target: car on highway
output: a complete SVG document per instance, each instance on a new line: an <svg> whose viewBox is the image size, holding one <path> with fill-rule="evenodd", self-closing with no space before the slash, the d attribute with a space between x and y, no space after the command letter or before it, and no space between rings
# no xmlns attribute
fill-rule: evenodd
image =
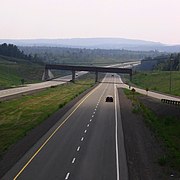
<svg viewBox="0 0 180 180"><path fill-rule="evenodd" d="M105 101L108 102L113 102L113 97L109 95L110 96L107 96Z"/></svg>

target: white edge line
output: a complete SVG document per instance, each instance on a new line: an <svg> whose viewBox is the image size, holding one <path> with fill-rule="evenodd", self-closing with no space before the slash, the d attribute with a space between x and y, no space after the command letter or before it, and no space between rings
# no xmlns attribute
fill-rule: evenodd
<svg viewBox="0 0 180 180"><path fill-rule="evenodd" d="M116 168L117 172L116 170L117 176L117 180L119 180L119 161L118 146L118 138L117 133L118 135L117 121L117 109L116 94L116 86L114 83L114 90L115 104L115 133L116 147L116 166L117 170Z"/></svg>

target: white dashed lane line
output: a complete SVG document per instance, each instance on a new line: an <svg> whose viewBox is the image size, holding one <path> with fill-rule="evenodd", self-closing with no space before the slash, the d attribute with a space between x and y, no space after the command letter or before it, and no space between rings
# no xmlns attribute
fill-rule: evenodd
<svg viewBox="0 0 180 180"><path fill-rule="evenodd" d="M78 146L77 151L81 150L80 149L80 146Z"/></svg>
<svg viewBox="0 0 180 180"><path fill-rule="evenodd" d="M94 116L95 115L92 115L92 119Z"/></svg>
<svg viewBox="0 0 180 180"><path fill-rule="evenodd" d="M87 124L87 127L89 127L89 124Z"/></svg>
<svg viewBox="0 0 180 180"><path fill-rule="evenodd" d="M69 177L70 173L68 172L65 178L65 180L67 180Z"/></svg>
<svg viewBox="0 0 180 180"><path fill-rule="evenodd" d="M92 120L93 119L90 119L90 123Z"/></svg>
<svg viewBox="0 0 180 180"><path fill-rule="evenodd" d="M86 133L88 131L86 130L83 132Z"/></svg>
<svg viewBox="0 0 180 180"><path fill-rule="evenodd" d="M75 162L76 158L73 158L72 163L73 165Z"/></svg>
<svg viewBox="0 0 180 180"><path fill-rule="evenodd" d="M81 140L82 142L84 139L84 137L82 137Z"/></svg>

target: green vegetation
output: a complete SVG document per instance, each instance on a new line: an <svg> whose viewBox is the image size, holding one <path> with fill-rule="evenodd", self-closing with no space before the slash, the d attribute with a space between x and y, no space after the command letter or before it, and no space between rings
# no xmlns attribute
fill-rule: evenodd
<svg viewBox="0 0 180 180"><path fill-rule="evenodd" d="M16 86L21 85L22 82L21 81L23 78L25 81L25 83L29 83L41 81L42 75L44 70L44 66L24 59L19 59L11 57L1 56L0 57L0 89L13 87Z"/></svg>
<svg viewBox="0 0 180 180"><path fill-rule="evenodd" d="M132 92L128 90L124 90L125 94L132 100L134 109L133 108L133 112L140 113L142 114L146 123L156 135L159 139L161 139L164 145L164 146L167 150L164 155L157 160L160 165L168 165L179 171L180 171L180 128L179 117L158 117L153 111L146 107L138 100L138 96L142 96L139 94L135 94L137 95L133 96Z"/></svg>
<svg viewBox="0 0 180 180"><path fill-rule="evenodd" d="M26 133L36 126L42 122L48 117L60 108L61 108L67 103L87 89L94 85L94 79L85 77L87 79L78 80L76 84L69 83L55 87L50 88L34 95L28 96L24 96L20 99L2 102L0 104L0 156L2 156L5 151L13 144L26 135Z"/></svg>
<svg viewBox="0 0 180 180"><path fill-rule="evenodd" d="M154 58L157 60L157 64L154 67L155 71L156 70L171 71L170 70L176 71L180 70L180 53L173 53L175 54L171 54L169 58L168 54L165 58L164 56L161 60L161 57L157 58L159 57Z"/></svg>
<svg viewBox="0 0 180 180"><path fill-rule="evenodd" d="M26 54L30 54L34 57L36 57L40 59L42 59L42 61L46 63L65 64L88 65L97 65L110 64L119 63L125 61L132 61L141 59L145 57L150 57L148 56L154 57L159 55L162 54L156 51L144 51L146 52L140 51L136 51L112 49L111 50L103 49L94 49L78 48L48 47L20 47L20 49L24 51Z"/></svg>
<svg viewBox="0 0 180 180"><path fill-rule="evenodd" d="M40 64L41 60L35 55L33 57L30 53L29 55L24 54L24 52L19 49L18 48L16 45L3 43L3 44L0 45L0 55L5 56L17 58L21 59L25 59L32 62L39 62Z"/></svg>
<svg viewBox="0 0 180 180"><path fill-rule="evenodd" d="M180 96L180 71L172 71L171 74L171 93L170 90L170 72L164 71L154 71L152 72L137 72L137 73L133 75L132 83L138 86L139 87L146 89L147 88L150 90L158 91L161 92L178 96Z"/></svg>

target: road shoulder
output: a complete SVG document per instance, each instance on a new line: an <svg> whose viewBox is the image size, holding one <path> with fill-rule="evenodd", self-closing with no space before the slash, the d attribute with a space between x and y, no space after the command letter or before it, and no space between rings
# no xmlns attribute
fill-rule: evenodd
<svg viewBox="0 0 180 180"><path fill-rule="evenodd" d="M124 139L126 152L127 160L129 175L129 179L132 180L146 179L147 180L157 179L159 180L163 179L163 180L168 178L164 175L163 168L159 166L157 160L159 156L162 152L161 148L153 134L145 124L142 117L140 115L132 113L132 104L130 100L125 96L122 89L118 89L121 111L122 122L124 134Z"/></svg>

